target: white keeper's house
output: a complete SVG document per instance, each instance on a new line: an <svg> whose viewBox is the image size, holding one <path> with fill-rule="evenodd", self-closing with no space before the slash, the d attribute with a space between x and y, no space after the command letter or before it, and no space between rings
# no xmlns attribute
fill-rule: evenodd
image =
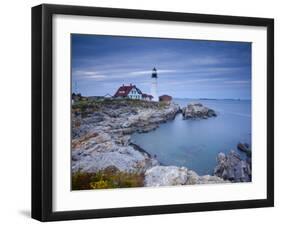
<svg viewBox="0 0 281 226"><path fill-rule="evenodd" d="M114 96L116 98L127 98L141 100L151 100L153 97L150 95L142 93L142 91L134 85L130 84L131 85L125 85L123 84L117 91Z"/></svg>

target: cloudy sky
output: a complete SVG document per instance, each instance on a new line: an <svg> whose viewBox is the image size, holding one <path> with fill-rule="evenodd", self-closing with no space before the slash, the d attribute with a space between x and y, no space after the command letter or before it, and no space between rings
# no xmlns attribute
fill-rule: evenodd
<svg viewBox="0 0 281 226"><path fill-rule="evenodd" d="M251 99L251 43L225 42L190 40L162 39L152 38L137 38L110 36L92 35L84 35L72 34L72 90L78 92L85 96L102 96L108 93L113 95L122 84L134 84L145 93L150 93L150 88L151 70L156 66L158 73L158 91L159 95L166 94L179 98L216 98L220 99L229 98Z"/></svg>

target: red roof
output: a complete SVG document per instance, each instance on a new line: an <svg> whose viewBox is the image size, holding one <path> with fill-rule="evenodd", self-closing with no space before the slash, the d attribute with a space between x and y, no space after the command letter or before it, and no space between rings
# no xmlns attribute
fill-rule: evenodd
<svg viewBox="0 0 281 226"><path fill-rule="evenodd" d="M138 92L139 94L143 94L142 93L135 85L129 84L131 85L127 86L124 85L120 87L119 88L115 94L114 97L127 97L127 96L134 87Z"/></svg>

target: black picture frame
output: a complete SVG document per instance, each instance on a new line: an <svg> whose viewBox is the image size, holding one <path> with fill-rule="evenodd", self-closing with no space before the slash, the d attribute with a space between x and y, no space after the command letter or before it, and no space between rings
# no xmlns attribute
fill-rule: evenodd
<svg viewBox="0 0 281 226"><path fill-rule="evenodd" d="M43 4L32 8L32 218L42 221L71 220L76 219L118 217L128 216L158 214L203 211L236 209L264 207L270 207L274 206L274 19L230 16L196 14L169 12L136 10L128 9L90 7ZM267 28L267 151L267 198L254 200L217 202L186 204L176 204L153 206L84 210L78 210L58 212L53 212L52 207L52 128L53 119L52 114L53 109L52 78L52 19L54 14L76 15L136 19L189 22L202 23L237 25L258 26Z"/></svg>

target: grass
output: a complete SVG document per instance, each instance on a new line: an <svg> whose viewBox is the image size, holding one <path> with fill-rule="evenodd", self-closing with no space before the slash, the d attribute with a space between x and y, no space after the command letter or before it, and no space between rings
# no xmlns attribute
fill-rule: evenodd
<svg viewBox="0 0 281 226"><path fill-rule="evenodd" d="M102 100L83 100L77 101L72 104L72 109L73 113L81 113L83 117L84 116L87 116L88 113L97 112L101 111L103 108L110 107L120 108L123 107L133 107L131 108L139 107L144 108L161 109L165 108L168 104L164 102L153 102L141 100L125 99L106 99Z"/></svg>
<svg viewBox="0 0 281 226"><path fill-rule="evenodd" d="M72 104L72 110L73 112L84 113L90 111L94 111L92 112L98 111L100 110L102 105L98 102L96 101L80 100L82 101L78 101Z"/></svg>
<svg viewBox="0 0 281 226"><path fill-rule="evenodd" d="M144 184L144 175L141 173L132 173L122 172L116 169L111 169L113 168L109 167L107 169L94 173L77 172L72 174L72 190L83 190L98 189L121 188L138 187L142 187Z"/></svg>

